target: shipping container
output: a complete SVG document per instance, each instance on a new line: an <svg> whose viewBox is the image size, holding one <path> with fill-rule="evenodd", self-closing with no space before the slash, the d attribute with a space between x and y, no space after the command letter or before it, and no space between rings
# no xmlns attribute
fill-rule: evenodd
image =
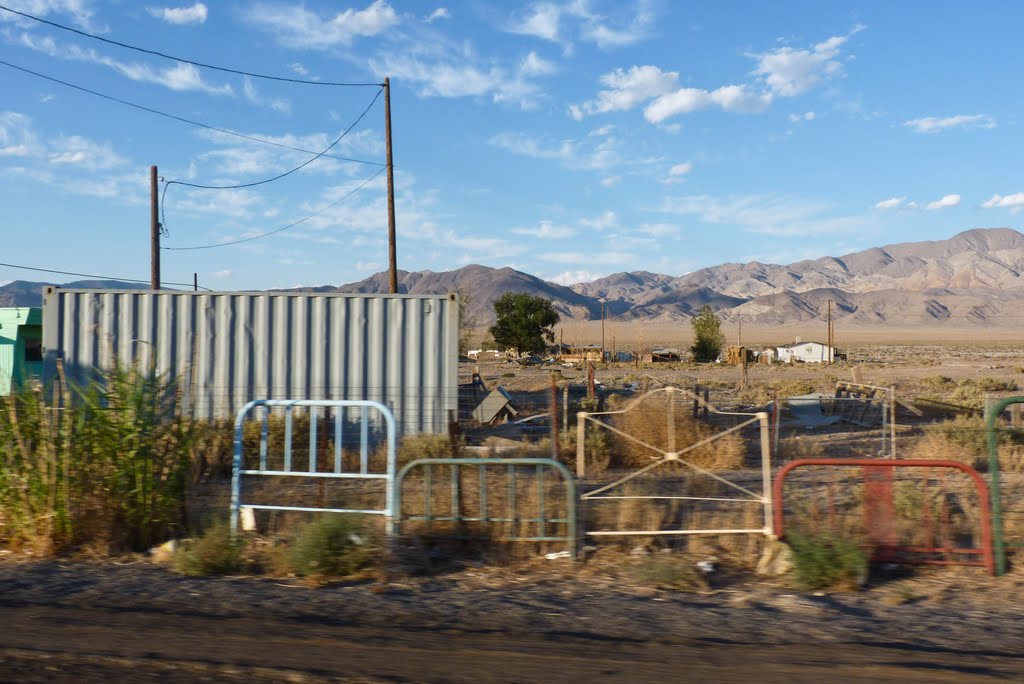
<svg viewBox="0 0 1024 684"><path fill-rule="evenodd" d="M190 410L199 418L230 418L249 401L256 399L365 399L379 401L393 410L402 434L445 431L449 411L457 410L458 295L371 295L289 292L202 292L96 290L48 288L44 290L43 322L44 380L53 380L59 357L70 380L82 384L98 371L135 364L176 382Z"/></svg>

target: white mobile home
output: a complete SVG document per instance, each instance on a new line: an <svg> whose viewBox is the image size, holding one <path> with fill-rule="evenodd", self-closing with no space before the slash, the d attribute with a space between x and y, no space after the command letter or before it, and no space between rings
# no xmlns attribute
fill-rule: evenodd
<svg viewBox="0 0 1024 684"><path fill-rule="evenodd" d="M807 341L781 346L776 349L777 361L783 363L797 362L810 363L832 363L838 356L838 352L835 348L819 342Z"/></svg>

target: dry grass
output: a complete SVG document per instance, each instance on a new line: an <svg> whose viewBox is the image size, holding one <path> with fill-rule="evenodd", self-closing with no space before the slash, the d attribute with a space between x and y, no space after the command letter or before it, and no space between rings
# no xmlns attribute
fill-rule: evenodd
<svg viewBox="0 0 1024 684"><path fill-rule="evenodd" d="M681 398L672 393L661 393L642 397L633 402L623 413L614 416L614 425L620 430L663 452L681 452L688 447L713 437L720 431L693 417L691 411L692 402ZM743 467L747 456L747 445L740 435L731 433L683 454L682 458L699 467L709 469L734 469ZM620 435L613 435L611 466L642 467L662 458L662 454Z"/></svg>

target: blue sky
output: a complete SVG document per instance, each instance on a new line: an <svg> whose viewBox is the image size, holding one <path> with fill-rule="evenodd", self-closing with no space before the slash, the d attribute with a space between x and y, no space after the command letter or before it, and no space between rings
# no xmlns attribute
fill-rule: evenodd
<svg viewBox="0 0 1024 684"><path fill-rule="evenodd" d="M1018 42L1024 6L1013 2L773 3L567 0L546 2L288 1L179 3L79 0L0 0L0 4L86 33L198 62L262 74L317 81L376 83L391 78L399 268L442 271L473 263L518 268L566 284L632 269L677 275L722 262L791 262L896 242L945 238L972 227L1021 226L1024 192ZM378 88L297 84L240 76L125 49L0 10L0 61L144 107L284 146L273 146L171 120L0 65L0 215L4 231L3 263L147 280L149 272L149 166L156 163L164 180L223 186L267 180L306 163L352 126L330 152L280 180L244 189L210 190L170 184L165 195L165 247L216 247L163 252L163 279L226 290L340 284L383 270L387 262L383 105ZM0 279L67 280L0 265ZM228 246L215 246L272 231L317 214L271 236Z"/></svg>

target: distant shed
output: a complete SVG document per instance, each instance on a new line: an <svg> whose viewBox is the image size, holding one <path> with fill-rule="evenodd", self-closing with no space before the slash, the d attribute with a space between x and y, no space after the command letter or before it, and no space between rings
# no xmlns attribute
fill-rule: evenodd
<svg viewBox="0 0 1024 684"><path fill-rule="evenodd" d="M37 307L16 307L14 308L0 308L0 396L6 396L32 378L40 378L42 374L43 359L42 348L42 309Z"/></svg>

